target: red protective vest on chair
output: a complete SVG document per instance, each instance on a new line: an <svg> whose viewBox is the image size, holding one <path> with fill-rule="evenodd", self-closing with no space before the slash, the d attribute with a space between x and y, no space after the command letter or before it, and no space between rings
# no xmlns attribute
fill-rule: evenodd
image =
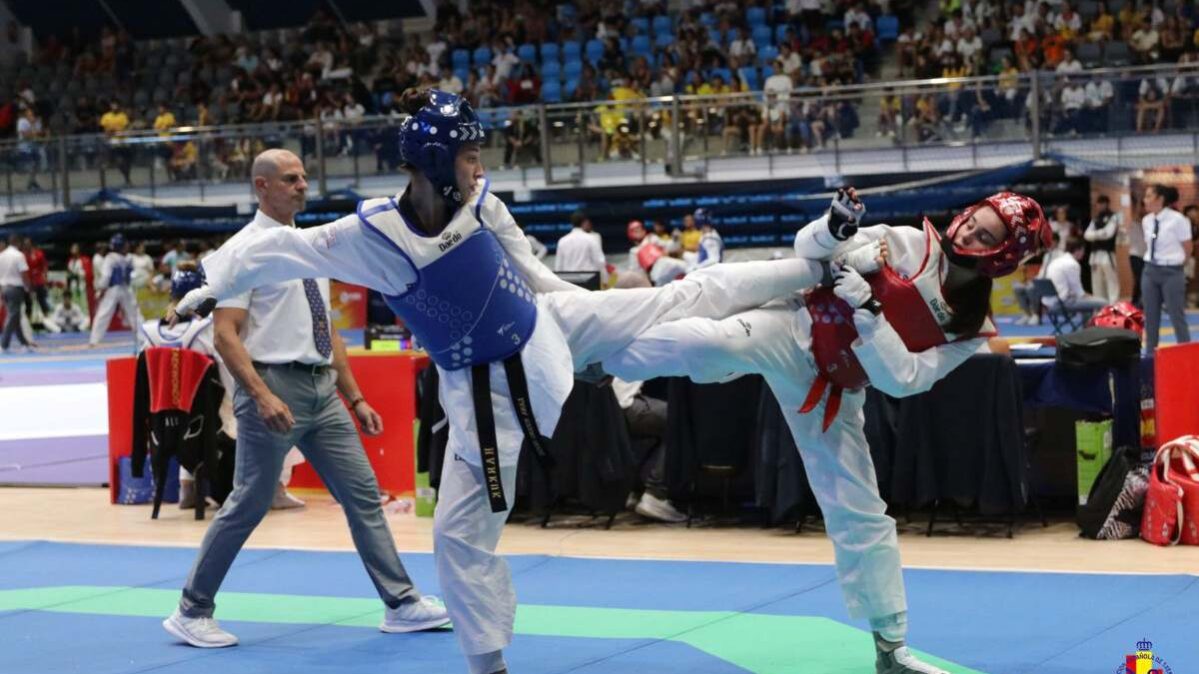
<svg viewBox="0 0 1199 674"><path fill-rule="evenodd" d="M166 411L175 411L190 412L196 393L208 369L214 362L211 357L190 349L163 347L149 347L144 352L148 369L150 392L150 414Z"/></svg>
<svg viewBox="0 0 1199 674"><path fill-rule="evenodd" d="M1149 486L1146 495L1141 527L1141 537L1149 543L1165 546L1181 543L1187 545L1199 545L1199 436L1188 435L1178 438L1165 444L1158 450L1151 468Z"/></svg>

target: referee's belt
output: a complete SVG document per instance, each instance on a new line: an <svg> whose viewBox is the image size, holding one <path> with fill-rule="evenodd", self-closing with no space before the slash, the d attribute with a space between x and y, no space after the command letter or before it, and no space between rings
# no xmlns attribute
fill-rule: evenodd
<svg viewBox="0 0 1199 674"><path fill-rule="evenodd" d="M254 361L251 364L256 368L265 368L288 369L315 375L321 374L331 366L323 363L303 363L294 361L282 363L266 363Z"/></svg>

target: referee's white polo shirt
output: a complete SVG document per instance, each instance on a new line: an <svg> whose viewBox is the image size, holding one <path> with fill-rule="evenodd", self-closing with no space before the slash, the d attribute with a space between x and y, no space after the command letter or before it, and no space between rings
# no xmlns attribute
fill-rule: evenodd
<svg viewBox="0 0 1199 674"><path fill-rule="evenodd" d="M248 316L240 334L252 361L260 363L275 364L297 362L307 364L331 364L332 357L323 357L318 351L315 343L311 311L302 280L297 279L283 283L257 287L247 293L219 302L217 308L248 309ZM252 221L226 242L224 246L236 246L240 239L271 228L291 226L276 221L259 210ZM328 279L317 279L330 330L334 329L330 312L330 291Z"/></svg>

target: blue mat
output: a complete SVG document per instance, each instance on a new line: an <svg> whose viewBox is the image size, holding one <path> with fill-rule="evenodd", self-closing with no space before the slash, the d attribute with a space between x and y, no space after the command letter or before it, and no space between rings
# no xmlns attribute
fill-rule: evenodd
<svg viewBox="0 0 1199 674"><path fill-rule="evenodd" d="M192 549L16 542L0 544L0 672L134 673L165 668L182 673L320 672L425 673L458 672L464 669L451 632L387 636L375 630L382 608L356 554L280 550L244 550L218 596L218 617L241 638L241 647L216 651L195 650L175 643L158 625L173 606L195 553ZM538 556L509 557L521 603L516 641L506 656L517 674L724 673L728 672L869 674L874 671L868 633L847 617L831 566L604 560ZM906 573L912 623L910 643L954 672L1069 674L1115 673L1142 640L1152 640L1154 654L1178 673L1199 671L1199 649L1194 646L1194 618L1199 602L1199 578L1188 576L1011 573L911 570ZM404 554L404 561L418 586L430 594L438 591L430 554Z"/></svg>

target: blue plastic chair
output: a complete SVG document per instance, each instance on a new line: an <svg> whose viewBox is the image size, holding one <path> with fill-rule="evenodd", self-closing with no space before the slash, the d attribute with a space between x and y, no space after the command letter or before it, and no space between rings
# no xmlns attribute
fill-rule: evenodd
<svg viewBox="0 0 1199 674"><path fill-rule="evenodd" d="M893 15L883 15L877 18L876 25L877 35L880 40L884 42L892 42L896 40L899 34L899 22L897 17Z"/></svg>
<svg viewBox="0 0 1199 674"><path fill-rule="evenodd" d="M639 56L648 56L652 51L652 45L648 35L637 35L632 39L631 50L632 54Z"/></svg>
<svg viewBox="0 0 1199 674"><path fill-rule="evenodd" d="M675 40L675 36L670 33L661 33L656 36L654 43L656 47L662 48L666 48L674 44Z"/></svg>
<svg viewBox="0 0 1199 674"><path fill-rule="evenodd" d="M844 32L845 28L844 22L841 20L834 19L826 22L825 28L827 32L831 32L834 30L840 30Z"/></svg>
<svg viewBox="0 0 1199 674"><path fill-rule="evenodd" d="M746 17L747 21L750 26L762 26L766 24L766 9L759 7L751 7L746 12Z"/></svg>
<svg viewBox="0 0 1199 674"><path fill-rule="evenodd" d="M542 101L548 103L558 103L562 101L562 93L561 86L558 81L554 80L543 81L541 92Z"/></svg>
<svg viewBox="0 0 1199 674"><path fill-rule="evenodd" d="M546 42L541 44L540 49L542 62L559 61L560 48L558 44L554 42Z"/></svg>
<svg viewBox="0 0 1199 674"><path fill-rule="evenodd" d="M645 17L634 17L630 22L638 34L648 34L650 31L650 20Z"/></svg>
<svg viewBox="0 0 1199 674"><path fill-rule="evenodd" d="M755 91L760 89L759 75L756 69L751 67L742 67L738 69L738 74L742 77L750 89Z"/></svg>
<svg viewBox="0 0 1199 674"><path fill-rule="evenodd" d="M724 43L722 34L720 30L716 28L710 28L709 33L710 39L717 45L723 45Z"/></svg>
<svg viewBox="0 0 1199 674"><path fill-rule="evenodd" d="M771 45L767 45L760 48L758 52L760 62L765 65L771 64L779 55L779 49Z"/></svg>
<svg viewBox="0 0 1199 674"><path fill-rule="evenodd" d="M572 97L577 89L579 83L577 78L574 78L566 80L563 86L563 91L568 97Z"/></svg>
<svg viewBox="0 0 1199 674"><path fill-rule="evenodd" d="M585 46L585 54L589 62L593 65L597 64L602 57L604 50L604 43L597 39L590 39Z"/></svg>
<svg viewBox="0 0 1199 674"><path fill-rule="evenodd" d="M653 23L653 32L657 34L673 32L672 23L670 17L663 15L654 16Z"/></svg>
<svg viewBox="0 0 1199 674"><path fill-rule="evenodd" d="M541 71L541 76L543 80L556 79L560 79L561 67L559 63L555 61L549 61L542 64Z"/></svg>
<svg viewBox="0 0 1199 674"><path fill-rule="evenodd" d="M764 25L754 26L751 35L752 39L759 51L764 47L772 45L773 35L773 30L768 26Z"/></svg>
<svg viewBox="0 0 1199 674"><path fill-rule="evenodd" d="M581 59L582 52L581 45L578 41L568 41L563 43L561 55L563 62L578 61Z"/></svg>
<svg viewBox="0 0 1199 674"><path fill-rule="evenodd" d="M484 66L490 63L492 59L492 53L489 47L483 46L474 50L473 55L473 64L476 66Z"/></svg>
<svg viewBox="0 0 1199 674"><path fill-rule="evenodd" d="M781 24L775 27L775 44L782 44L789 39L787 34L791 27L789 24Z"/></svg>
<svg viewBox="0 0 1199 674"><path fill-rule="evenodd" d="M718 22L715 16L709 12L705 12L700 15L699 20L702 25L708 28L714 28Z"/></svg>
<svg viewBox="0 0 1199 674"><path fill-rule="evenodd" d="M536 47L532 44L525 43L518 46L517 51L517 56L522 62L531 63L536 60Z"/></svg>
<svg viewBox="0 0 1199 674"><path fill-rule="evenodd" d="M573 79L578 79L581 75L583 66L582 62L578 60L568 61L563 64L561 74L563 78L568 80Z"/></svg>
<svg viewBox="0 0 1199 674"><path fill-rule="evenodd" d="M454 49L451 54L451 58L453 69L466 68L470 66L471 53L465 49Z"/></svg>

